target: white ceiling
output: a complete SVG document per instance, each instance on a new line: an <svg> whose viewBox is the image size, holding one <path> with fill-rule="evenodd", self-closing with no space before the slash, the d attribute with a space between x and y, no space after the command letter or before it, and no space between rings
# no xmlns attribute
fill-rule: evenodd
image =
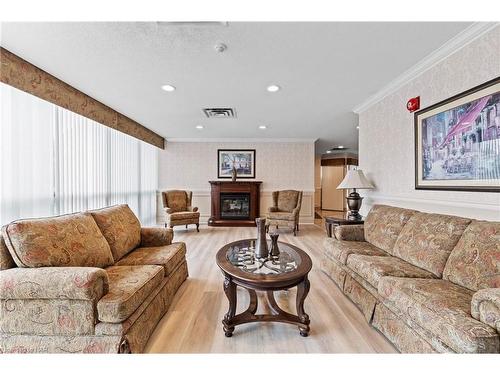
<svg viewBox="0 0 500 375"><path fill-rule="evenodd" d="M471 23L307 23L293 22L205 24L174 24L150 22L61 23L42 22L38 23L2 23L0 37L2 46L167 138L225 138L318 138L316 151L322 153L335 144L357 150L357 116L352 112L353 108L467 27ZM205 107L234 107L237 113L237 119L207 119L201 109ZM162 91L160 86L167 83L178 88L173 94ZM276 83L283 88L277 93L268 93L265 87ZM223 53L216 53L214 44L224 42L229 48ZM258 125L268 125L268 130L259 130ZM205 125L203 130L194 129L196 125Z"/></svg>

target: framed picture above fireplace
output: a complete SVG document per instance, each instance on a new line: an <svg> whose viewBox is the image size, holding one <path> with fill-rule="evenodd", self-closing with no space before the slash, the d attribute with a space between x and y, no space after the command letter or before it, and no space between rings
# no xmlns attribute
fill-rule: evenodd
<svg viewBox="0 0 500 375"><path fill-rule="evenodd" d="M490 81L415 113L415 189L446 190L481 191L500 192L500 77Z"/></svg>
<svg viewBox="0 0 500 375"><path fill-rule="evenodd" d="M241 150L235 149L218 149L218 178L231 178L233 167L235 167L237 172L237 178L255 178L255 149L250 150L250 149Z"/></svg>

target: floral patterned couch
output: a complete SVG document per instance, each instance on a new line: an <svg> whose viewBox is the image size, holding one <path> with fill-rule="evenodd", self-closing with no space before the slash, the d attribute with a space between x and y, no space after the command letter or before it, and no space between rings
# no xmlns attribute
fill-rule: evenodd
<svg viewBox="0 0 500 375"><path fill-rule="evenodd" d="M173 233L171 229L161 228L142 228L137 218L127 205L119 205L98 210L55 217L15 221L3 227L0 242L0 353L20 352L27 353L101 353L142 352L155 327L168 308L176 292L188 275L185 257L186 248L184 243L172 243Z"/></svg>
<svg viewBox="0 0 500 375"><path fill-rule="evenodd" d="M425 213L391 206L375 205L366 218L364 225L339 226L334 229L335 237L325 239L325 250L321 268L362 311L367 321L384 334L401 352L418 353L443 352L468 353L500 353L500 223L474 220L446 215Z"/></svg>

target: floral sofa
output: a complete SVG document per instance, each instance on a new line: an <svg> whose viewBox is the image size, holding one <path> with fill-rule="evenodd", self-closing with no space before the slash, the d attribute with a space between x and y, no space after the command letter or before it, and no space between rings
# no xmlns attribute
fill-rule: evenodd
<svg viewBox="0 0 500 375"><path fill-rule="evenodd" d="M128 352L139 353L143 350L153 330L168 308L176 292L188 275L185 257L186 248L184 243L172 243L173 233L171 229L161 228L142 228L137 218L127 205L119 205L98 210L55 217L15 221L3 227L0 242L0 352L51 353L117 353Z"/></svg>
<svg viewBox="0 0 500 375"><path fill-rule="evenodd" d="M367 321L384 334L401 352L418 353L444 352L467 353L500 353L500 223L474 220L446 215L425 213L391 206L375 205L367 216L364 225L339 226L334 229L335 237L325 239L325 250L321 268L362 311Z"/></svg>

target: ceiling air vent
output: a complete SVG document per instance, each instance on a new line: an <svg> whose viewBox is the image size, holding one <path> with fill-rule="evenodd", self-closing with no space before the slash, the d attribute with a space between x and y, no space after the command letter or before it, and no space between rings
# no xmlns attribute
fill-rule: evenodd
<svg viewBox="0 0 500 375"><path fill-rule="evenodd" d="M236 116L236 111L232 108L204 108L203 111L208 118L235 118Z"/></svg>

